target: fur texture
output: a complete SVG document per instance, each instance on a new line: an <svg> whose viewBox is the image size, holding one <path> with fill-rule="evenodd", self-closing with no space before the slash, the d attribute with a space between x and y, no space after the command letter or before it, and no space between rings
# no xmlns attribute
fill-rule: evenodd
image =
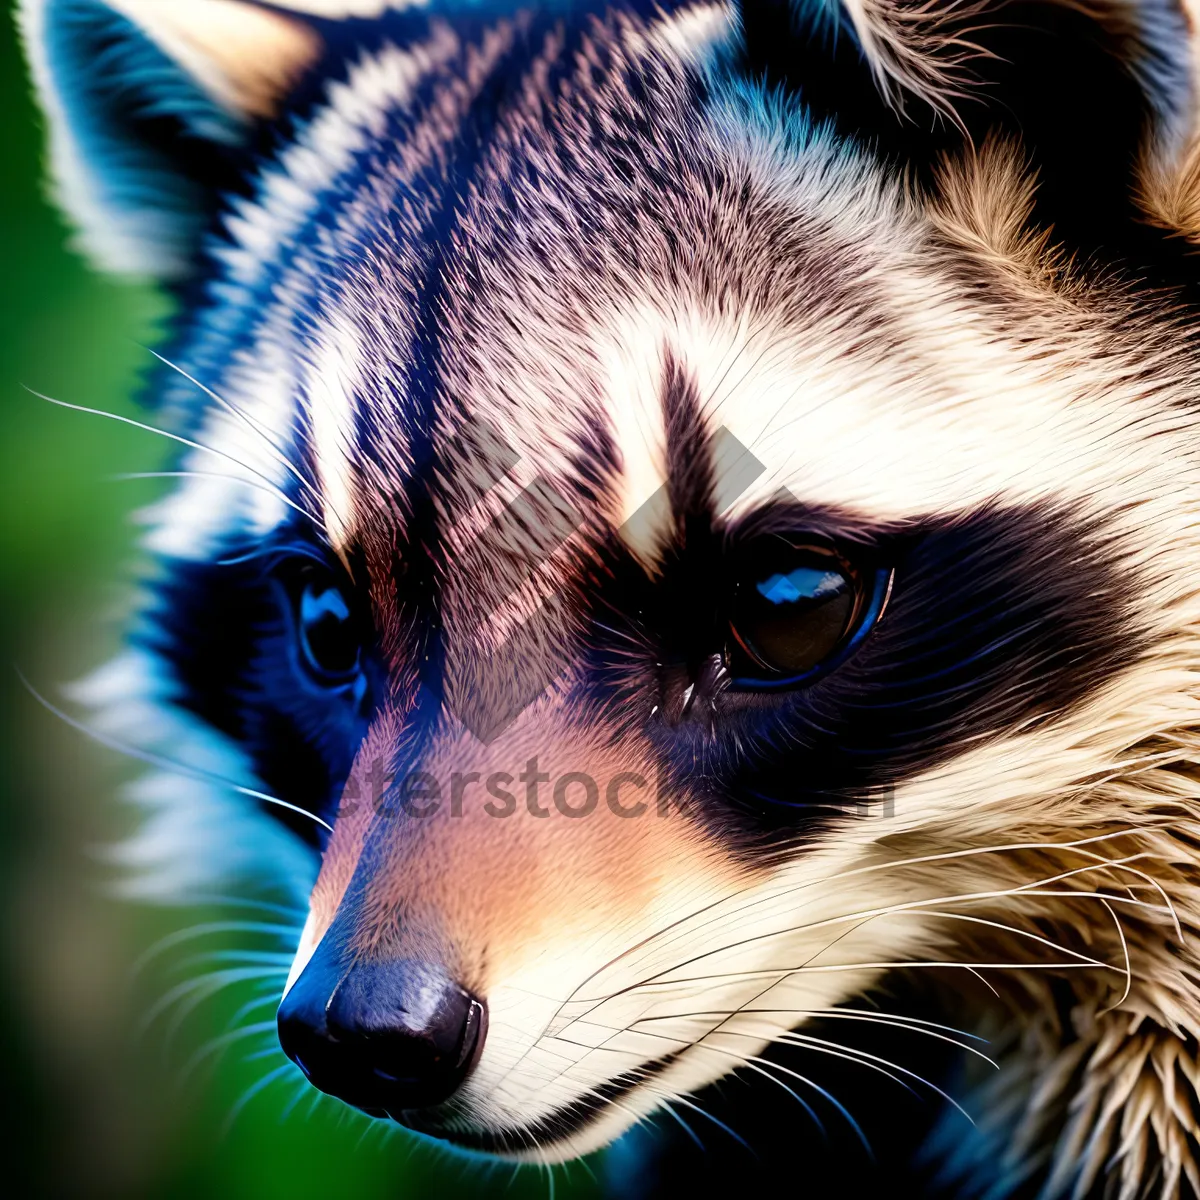
<svg viewBox="0 0 1200 1200"><path fill-rule="evenodd" d="M231 879L278 887L308 906L288 987L316 965L432 957L488 1002L491 1023L480 1061L457 1095L409 1123L476 1149L555 1161L595 1149L730 1072L765 1072L772 1042L840 1053L804 1030L905 975L922 978L953 1012L957 977L985 977L996 1001L959 1017L994 1035L999 1073L960 1092L979 1129L935 1134L942 1183L963 1195L1200 1195L1200 734L1200 471L1195 51L1190 12L1165 1L1061 4L619 5L537 11L205 0L173 5L25 0L24 25L52 124L59 193L107 264L181 280L186 315L151 390L193 473L155 513L146 543L157 566L126 657L79 690L103 733L185 767L138 784L148 822L127 853L139 893L173 901ZM740 689L714 630L742 547L776 534L827 539L891 572L886 610L851 656L810 684L776 693ZM358 672L335 696L303 674L290 579L318 562L362 634ZM396 780L419 770L440 786L438 811L423 818L399 803ZM79 77L80 46L103 45L124 67L119 84ZM384 763L383 805L350 802ZM607 801L577 820L588 776ZM230 37L203 38L219 10ZM631 820L608 797L649 806Z"/></svg>

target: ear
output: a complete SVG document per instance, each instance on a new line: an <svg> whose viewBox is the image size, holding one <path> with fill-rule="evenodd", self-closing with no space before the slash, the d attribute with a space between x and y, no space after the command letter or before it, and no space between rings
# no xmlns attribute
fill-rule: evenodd
<svg viewBox="0 0 1200 1200"><path fill-rule="evenodd" d="M1178 9L1183 19L1164 31L1168 37L1174 34L1179 37L1174 54L1185 61L1179 84L1170 90L1172 99L1162 106L1155 136L1147 141L1138 163L1137 198L1152 223L1200 245L1200 0L1178 0Z"/></svg>
<svg viewBox="0 0 1200 1200"><path fill-rule="evenodd" d="M178 280L193 270L201 237L211 221L220 192L236 181L240 155L265 124L281 113L292 90L322 56L323 45L314 25L283 5L261 6L253 0L20 0L19 18L38 94L48 121L50 173L59 202L78 229L78 242L99 265L115 271ZM295 7L328 17L355 6L354 0L296 0Z"/></svg>
<svg viewBox="0 0 1200 1200"><path fill-rule="evenodd" d="M750 64L787 85L795 84L815 114L867 139L920 172L936 172L939 157L969 141L979 146L994 133L1020 144L1039 180L1038 219L1069 239L1077 226L1079 248L1104 244L1115 226L1150 222L1200 241L1200 142L1196 27L1200 0L740 0Z"/></svg>

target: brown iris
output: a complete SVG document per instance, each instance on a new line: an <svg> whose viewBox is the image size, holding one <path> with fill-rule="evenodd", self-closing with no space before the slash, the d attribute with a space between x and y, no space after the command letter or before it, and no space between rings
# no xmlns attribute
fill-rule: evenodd
<svg viewBox="0 0 1200 1200"><path fill-rule="evenodd" d="M748 682L776 683L809 675L838 653L852 633L867 600L862 574L844 557L831 548L773 537L760 544L738 575L730 617L732 673Z"/></svg>

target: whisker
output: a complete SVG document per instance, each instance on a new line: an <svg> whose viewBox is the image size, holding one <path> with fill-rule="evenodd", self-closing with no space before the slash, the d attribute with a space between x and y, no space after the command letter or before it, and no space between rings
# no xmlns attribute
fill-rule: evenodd
<svg viewBox="0 0 1200 1200"><path fill-rule="evenodd" d="M703 1042L694 1044L693 1049L709 1049L733 1058L749 1069L766 1078L778 1086L801 1106L814 1122L823 1138L827 1139L827 1132L817 1113L795 1090L770 1073L766 1066L782 1069L779 1065L753 1055L747 1056L716 1047L706 1046ZM793 1072L786 1072L807 1083L823 1093L822 1089L816 1087L812 1082Z"/></svg>
<svg viewBox="0 0 1200 1200"><path fill-rule="evenodd" d="M755 899L730 913L730 917L744 914L758 905L789 896L813 887L881 871L898 870L914 866L1008 852L1072 850L1097 859L1097 866L1113 862L1085 848L1118 837L1130 836L1144 829L1169 827L1169 823L1161 822L1065 842L1018 842L917 856L889 862L872 864L782 888ZM645 951L652 946L657 950L672 943L660 941L667 934L676 931L693 934L723 917L714 917L708 922L694 923L696 918L728 903L731 897L724 897L672 921L612 958L594 971L563 1002L563 1006L573 1001L588 984L632 955ZM1178 927L1178 919L1164 891L1164 898ZM605 998L584 1003L602 1003ZM985 980L981 980L992 990L996 990Z"/></svg>
<svg viewBox="0 0 1200 1200"><path fill-rule="evenodd" d="M181 1071L177 1083L181 1088L204 1061L242 1040L275 1031L275 1021L261 1021L228 1032L211 1039L198 1049L187 1061Z"/></svg>
<svg viewBox="0 0 1200 1200"><path fill-rule="evenodd" d="M293 1063L289 1060L265 1075L248 1088L236 1102L222 1127L221 1133L223 1137L229 1134L238 1117L248 1104L258 1095L286 1074L296 1070Z"/></svg>
<svg viewBox="0 0 1200 1200"><path fill-rule="evenodd" d="M24 387L30 394L53 405L73 411L106 418L149 433L153 433L192 449L220 457L255 476L271 489L276 489L271 480L252 467L227 453L197 441L122 415L71 403L48 396L30 388ZM313 524L319 533L323 528L323 521L279 491L278 498Z"/></svg>
<svg viewBox="0 0 1200 1200"><path fill-rule="evenodd" d="M279 1056L283 1051L276 1041L256 1051L248 1054L241 1061L248 1062L261 1061L266 1058Z"/></svg>
<svg viewBox="0 0 1200 1200"><path fill-rule="evenodd" d="M706 1148L697 1134L675 1110L671 1102L660 1098L659 1102L662 1109L678 1123L692 1141L702 1152L706 1152Z"/></svg>
<svg viewBox="0 0 1200 1200"><path fill-rule="evenodd" d="M853 1062L883 1074L911 1093L913 1089L895 1075L893 1071L906 1075L929 1088L959 1111L971 1124L975 1124L969 1113L951 1096L931 1081L915 1072L896 1063L856 1047L849 1047L809 1035L797 1033L760 1033L727 1028L722 1025L692 1045L692 1049L718 1049L705 1045L710 1037L722 1035L745 1037L803 1047ZM755 1056L743 1056L721 1048L719 1053L727 1053L748 1065L752 1063L768 1063L775 1068L789 1074L796 1074L780 1064ZM1000 1065L983 1056L998 1071ZM742 1015L745 1010L736 1010L730 1017ZM812 1083L802 1076L796 1076L806 1082ZM959 1043L951 1043L967 1049Z"/></svg>
<svg viewBox="0 0 1200 1200"><path fill-rule="evenodd" d="M1031 939L1087 964L1098 967L1111 967L1111 965L1095 958L1061 945L1039 934L1000 922L967 914L929 910L923 910L922 914L937 917L942 919L982 925L1000 930L1021 937Z"/></svg>
<svg viewBox="0 0 1200 1200"><path fill-rule="evenodd" d="M190 478L224 480L238 483L281 500L286 504L290 504L288 497L277 488L243 476L225 473L194 470L159 470L155 471L120 472L107 477L108 482L123 482L160 479L186 479ZM311 521L311 516L304 509L296 509Z"/></svg>
<svg viewBox="0 0 1200 1200"><path fill-rule="evenodd" d="M376 1130L377 1121L371 1121L364 1126L360 1135L355 1145L355 1153L360 1152L368 1139Z"/></svg>
<svg viewBox="0 0 1200 1200"><path fill-rule="evenodd" d="M273 966L283 968L289 968L294 958L291 954L240 949L220 949L189 956L181 961L179 966L184 969L217 963L225 963L245 965Z"/></svg>
<svg viewBox="0 0 1200 1200"><path fill-rule="evenodd" d="M1176 909L1162 885L1147 873L1132 867L1128 864L1150 857L1146 851L1122 859L1112 860L1102 860L1090 866L1063 873L1053 878L1022 885L1013 894L1027 893L1028 889L1041 887L1045 883L1055 882L1094 870L1106 867L1121 871L1127 871L1149 884L1162 896L1164 902L1162 906L1150 905L1138 900L1130 894L1127 898L1110 896L1111 900L1136 904L1166 912L1171 918L1177 935L1182 941L1183 933Z"/></svg>
<svg viewBox="0 0 1200 1200"><path fill-rule="evenodd" d="M178 1003L185 1003L197 993L202 993L194 1003L185 1008L184 1016L191 1012L199 1003L229 986L248 980L286 977L286 972L281 969L254 967L224 969L187 980L169 989L149 1010L139 1023L138 1028L139 1035L146 1033L160 1017Z"/></svg>
<svg viewBox="0 0 1200 1200"><path fill-rule="evenodd" d="M986 1044L990 1040L982 1035L934 1021L905 1014L888 1012L874 1007L871 1012L834 1007L802 1010L807 1015L844 1019L863 1020L909 1028L920 1033L939 1031ZM742 1008L738 1011L759 1011ZM965 1044L962 1048L971 1049Z"/></svg>
<svg viewBox="0 0 1200 1200"><path fill-rule="evenodd" d="M869 1156L874 1160L874 1154L869 1142L859 1124L846 1107L824 1088L813 1081L793 1070L758 1056L745 1056L733 1051L712 1046L706 1046L703 1042L694 1044L693 1049L707 1050L738 1061L753 1069L758 1065L766 1065L802 1082L824 1097L844 1118L858 1137ZM796 1094L781 1084L791 1095Z"/></svg>
<svg viewBox="0 0 1200 1200"><path fill-rule="evenodd" d="M781 981L789 976L804 973L833 974L848 971L936 968L979 970L1011 970L1034 971L1041 970L1098 969L1093 964L1081 962L1049 963L1028 963L1000 962L966 963L949 960L925 960L919 961L893 960L837 964L824 966L805 964L795 967L723 972L685 978L665 982L658 981L636 986L638 990L652 990L673 987L681 983L710 983L714 980L772 978ZM1098 967L1112 971L1121 970L1109 964L1100 963Z"/></svg>
<svg viewBox="0 0 1200 1200"><path fill-rule="evenodd" d="M282 917L295 919L294 929L298 933L301 928L306 915L306 908L296 905L287 905L258 898L231 896L220 894L199 893L194 896L194 905L205 907L220 907L253 909L273 913Z"/></svg>
<svg viewBox="0 0 1200 1200"><path fill-rule="evenodd" d="M225 787L239 794L279 807L310 819L329 832L333 832L332 826L316 815L301 807L261 791L246 787L217 774L176 762L149 751L142 750L99 731L72 717L38 692L18 668L13 668L22 684L43 707L70 727L99 744L131 758L180 776Z"/></svg>
<svg viewBox="0 0 1200 1200"><path fill-rule="evenodd" d="M312 1089L307 1080L303 1080L281 1112L280 1119L281 1124L285 1123L299 1104Z"/></svg>
<svg viewBox="0 0 1200 1200"><path fill-rule="evenodd" d="M628 1027L636 1032L636 1026L647 1022L707 1017L728 1019L742 1014L772 1015L857 1020L924 1035L947 1043L977 1056L994 1067L999 1067L995 1060L977 1048L938 1031L950 1028L930 1022L911 1024L900 1018L891 1019L888 1014L870 1014L840 1009L779 1009L743 1007L735 1010L711 1010L640 1018ZM986 1042L983 1037L963 1031L950 1030L964 1037Z"/></svg>
<svg viewBox="0 0 1200 1200"><path fill-rule="evenodd" d="M705 1044L705 1039L701 1039L687 1047L688 1051L699 1049L721 1054L734 1059L751 1070L764 1076L784 1090L804 1108L824 1138L828 1137L826 1129L818 1114L801 1096L779 1079L769 1074L768 1067L792 1076L811 1087L835 1106L862 1137L861 1131L847 1110L829 1093L811 1080L779 1064L737 1052ZM631 1026L620 1030L613 1030L611 1036L598 1045L576 1042L558 1035L553 1035L555 1039L594 1052L627 1053L607 1044L622 1033L633 1031ZM560 1081L566 1073L583 1059L571 1059L569 1066L562 1071L546 1084L541 1085L542 1090ZM662 1034L646 1034L643 1030L640 1035L660 1038L673 1044L686 1043L686 1039L672 1037ZM638 1084L657 1094L645 1080ZM902 1081L891 1076L898 1085L908 1087ZM645 1067L633 1069L638 1072L644 1072ZM713 1036L711 1031L705 1038ZM589 1092L596 1092L593 1087Z"/></svg>
<svg viewBox="0 0 1200 1200"><path fill-rule="evenodd" d="M251 983L259 979L270 979L280 991L285 977L284 972L259 968L265 973L260 976L249 974L240 977L220 979L214 986L198 988L178 998L175 1002L175 1012L163 1030L163 1048L164 1054L170 1050L186 1021L202 1004L230 988L242 983ZM256 968L231 968L227 970L251 972ZM223 973L218 972L199 978L210 979Z"/></svg>
<svg viewBox="0 0 1200 1200"><path fill-rule="evenodd" d="M270 923L233 920L229 921L205 922L176 931L161 938L139 956L132 968L132 974L136 977L155 959L176 946L211 935L234 933L252 933L298 939L301 928Z"/></svg>
<svg viewBox="0 0 1200 1200"><path fill-rule="evenodd" d="M990 990L998 1000L1000 997L999 990L989 981L975 967L963 964L964 968Z"/></svg>
<svg viewBox="0 0 1200 1200"><path fill-rule="evenodd" d="M273 983L268 987L261 988L262 994L242 1005L230 1019L230 1026L239 1026L242 1020L258 1009L279 1003L280 988Z"/></svg>
<svg viewBox="0 0 1200 1200"><path fill-rule="evenodd" d="M749 1036L745 1033L725 1028L729 1021L742 1015L780 1015L792 1017L811 1015L828 1015L869 1019L870 1014L832 1010L777 1009L743 1007L735 1010L712 1010L689 1013L669 1014L639 1019L621 1029L613 1029L609 1037L599 1044L579 1042L559 1034L546 1036L589 1051L606 1050L616 1053L626 1053L607 1044L624 1033L660 1038L675 1045L688 1044L689 1039L684 1036L654 1033L636 1028L640 1025L656 1021L685 1020L709 1016L720 1023L691 1044L699 1044L718 1034L727 1032L735 1036ZM898 1021L878 1020L880 1024L933 1037L979 1057L995 1069L999 1070L999 1064L975 1047L939 1033L932 1029L910 1026ZM769 1042L785 1040L785 1033L770 1031L766 1033L753 1035ZM854 1048L843 1047L847 1052L854 1053ZM822 1041L803 1034L810 1041ZM963 1034L969 1038L977 1035Z"/></svg>
<svg viewBox="0 0 1200 1200"><path fill-rule="evenodd" d="M786 1035L768 1035L728 1028L725 1021L721 1026L696 1042L693 1047L707 1048L708 1039L714 1036L726 1035L736 1037L747 1037L770 1042L777 1042L789 1044L800 1044L790 1041ZM877 1066L865 1061L858 1064L883 1074L899 1086L912 1094L916 1094L910 1086L886 1069L894 1064L889 1063L885 1066ZM820 1039L808 1038L803 1043L811 1047L826 1046L834 1047L833 1043L824 1042ZM855 1053L853 1049L839 1046L834 1056L848 1058ZM771 1061L751 1056L752 1061ZM777 1069L788 1070L780 1064L774 1063ZM741 1014L734 1012L730 1017L735 1017ZM721 1053L727 1053L726 1049L721 1049ZM882 1063L887 1060L878 1060Z"/></svg>
<svg viewBox="0 0 1200 1200"><path fill-rule="evenodd" d="M1031 894L1029 890L1111 864L1094 864L1072 871L1060 873L1008 889L997 889L917 900L850 913L758 934L708 950L657 972L642 981L616 991L598 1001L602 1003L613 996L626 994L703 959L745 947L750 944L854 921L861 921L913 912L920 913L929 911L931 905L1001 899L1024 893ZM1092 965L1109 966L1093 960Z"/></svg>
<svg viewBox="0 0 1200 1200"><path fill-rule="evenodd" d="M327 501L309 482L270 435L270 431L265 429L242 408L229 401L162 354L149 347L143 347L160 362L176 372L227 411L239 419L262 440L272 453L272 457L295 477L298 482L316 501L319 508L324 506Z"/></svg>
<svg viewBox="0 0 1200 1200"><path fill-rule="evenodd" d="M638 1085L646 1088L651 1094L661 1098L666 1097L673 1103L681 1104L713 1123L753 1155L753 1150L746 1141L726 1124L698 1104L683 1096L671 1093L667 1093L648 1082Z"/></svg>
<svg viewBox="0 0 1200 1200"><path fill-rule="evenodd" d="M1165 911L1161 905L1149 903L1132 896L1072 889L1058 891L1035 888L1012 893L1017 896L1050 897L1076 899L1096 899L1137 908L1143 908L1160 914Z"/></svg>
<svg viewBox="0 0 1200 1200"><path fill-rule="evenodd" d="M788 1044L813 1048L836 1057L845 1057L853 1061L861 1061L861 1065L886 1064L886 1067L904 1074L931 1089L955 1108L974 1126L975 1122L961 1105L943 1089L915 1072L891 1061L857 1048L849 1048L814 1037L800 1034L786 1034L779 1039Z"/></svg>
<svg viewBox="0 0 1200 1200"><path fill-rule="evenodd" d="M1125 976L1125 986L1124 991L1120 999L1107 1009L1103 1010L1100 1016L1119 1008L1129 996L1132 986L1132 976L1129 949L1124 931L1116 912L1106 898L1100 897L1102 903L1112 918L1120 940L1124 960Z"/></svg>

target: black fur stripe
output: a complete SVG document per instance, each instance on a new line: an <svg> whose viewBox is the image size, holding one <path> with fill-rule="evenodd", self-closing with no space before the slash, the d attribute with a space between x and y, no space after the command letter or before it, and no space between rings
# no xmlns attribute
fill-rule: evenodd
<svg viewBox="0 0 1200 1200"><path fill-rule="evenodd" d="M1063 507L990 508L957 518L929 517L909 523L903 530L880 528L846 514L780 503L702 543L683 544L665 563L662 580L651 581L614 538L608 580L595 604L609 630L592 645L591 701L607 720L644 726L659 748L665 778L674 780L680 796L699 775L708 797L696 811L754 854L770 836L786 837L822 826L982 743L1065 716L1148 650L1148 641L1130 621L1137 599L1137 582L1121 568L1118 548L1089 522ZM894 595L882 620L849 662L808 686L773 694L716 691L710 704L678 722L663 720L663 663L699 664L722 652L727 640L727 600L742 548L767 532L829 537L851 555L895 565ZM629 614L614 637L612 612Z"/></svg>

